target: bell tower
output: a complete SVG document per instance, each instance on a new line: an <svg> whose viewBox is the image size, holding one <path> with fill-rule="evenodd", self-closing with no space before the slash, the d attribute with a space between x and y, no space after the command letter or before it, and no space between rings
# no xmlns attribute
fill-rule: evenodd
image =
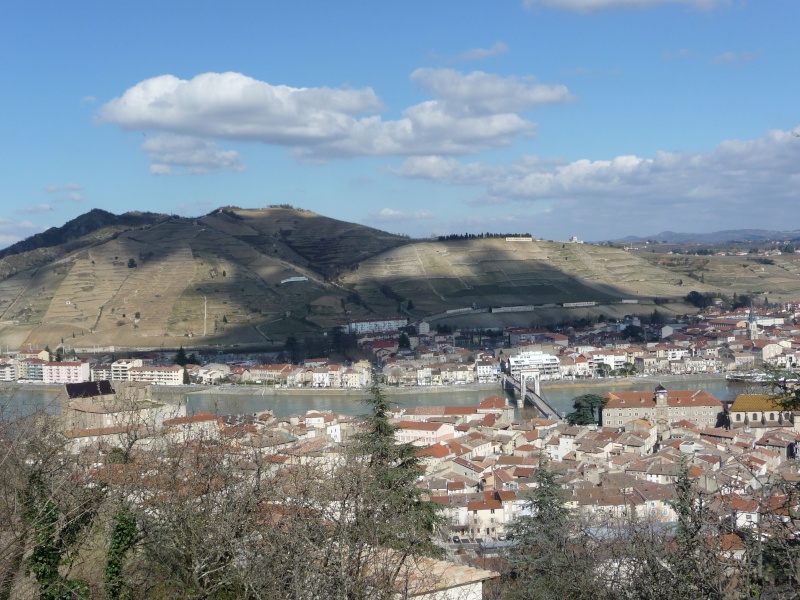
<svg viewBox="0 0 800 600"><path fill-rule="evenodd" d="M753 307L752 301L751 299L750 309L748 319L746 336L749 341L758 339L758 327L755 314Z"/></svg>

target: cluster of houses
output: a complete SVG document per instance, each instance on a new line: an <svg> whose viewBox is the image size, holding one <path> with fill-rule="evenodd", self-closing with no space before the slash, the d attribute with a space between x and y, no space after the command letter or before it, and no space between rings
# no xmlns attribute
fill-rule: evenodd
<svg viewBox="0 0 800 600"><path fill-rule="evenodd" d="M602 322L558 332L529 328L507 328L501 332L463 331L440 333L431 330L428 322L409 323L405 317L352 321L345 327L371 359L349 364L337 364L327 358L307 358L300 364L211 363L181 367L163 358L124 358L105 364L84 360L53 361L49 351L38 349L21 350L14 357L0 358L0 381L30 381L56 384L106 380L144 382L158 385L213 384L223 381L317 388L363 388L371 386L373 368L379 368L385 384L400 386L431 386L495 383L503 374L518 375L523 371L537 371L540 380L587 378L621 375L696 374L736 372L758 369L765 364L792 369L800 363L800 327L793 324L800 305L791 302L780 310L742 310L726 313L712 306L699 315L687 315L682 323L643 326L635 316L616 322ZM654 341L632 341L636 338Z"/></svg>
<svg viewBox="0 0 800 600"><path fill-rule="evenodd" d="M509 525L531 509L525 498L536 485L536 472L544 465L562 475L565 503L580 513L602 520L636 517L666 523L676 521L674 485L684 467L723 521L756 527L777 502L773 493L765 494L777 480L800 482L800 473L795 462L800 441L800 411L786 411L770 395L741 395L729 406L700 390L669 390L659 384L652 392L631 391L607 393L599 425L576 426L541 418L518 420L504 397L490 396L475 406L433 406L397 407L392 413L397 442L416 445L423 468L419 482L433 501L441 504L450 521L450 539L501 543ZM130 447L132 438L139 449L165 442L202 442L226 438L232 448L267 453L274 465L332 463L362 425L356 418L318 411L277 419L270 413L227 417L206 413L187 415L184 407L167 407L153 403L142 384L107 381L67 385L69 401L61 410L66 436L74 453L99 444L109 448ZM787 518L797 517L798 499L792 498Z"/></svg>
<svg viewBox="0 0 800 600"><path fill-rule="evenodd" d="M465 333L410 335L410 348L401 350L391 331L382 332L383 339L363 338L358 342L373 350L389 385L438 385L493 382L504 373L517 376L524 370L536 370L541 380L551 380L602 377L619 374L633 375L730 373L758 369L765 364L792 369L800 363L800 327L793 325L798 306L788 303L784 310L742 310L726 313L712 307L700 315L689 315L680 323L644 326L633 316L617 322L601 322L579 328L569 328L557 333L536 328L506 328L501 337L477 336ZM486 345L483 350L470 351L457 344L477 342ZM632 328L641 339L654 341L633 341Z"/></svg>
<svg viewBox="0 0 800 600"><path fill-rule="evenodd" d="M176 447L187 452L176 454L188 459L187 481L195 470L197 457L201 452L210 452L214 459L224 461L226 470L239 467L252 477L254 455L262 456L264 468L277 478L301 465L317 463L327 466L337 462L350 437L364 428L355 418L314 411L277 420L269 411L257 414L221 416L203 412L188 415L185 404L169 405L153 400L151 385L137 382L105 380L65 384L66 392L58 417L65 442L65 451L76 457L75 464L86 470L82 476L103 481L123 481L149 490L136 498L144 503L155 490L163 490L164 480L158 476L158 466L164 456L171 456L169 463L174 466ZM401 584L409 587L409 597L425 599L465 598L481 600L484 581L498 577L497 572L442 560L421 558L417 564L436 577L398 577ZM176 493L171 479L166 491ZM225 456L219 456L220 448L225 448Z"/></svg>
<svg viewBox="0 0 800 600"><path fill-rule="evenodd" d="M800 438L800 412L785 411L768 395L742 395L729 408L708 393L696 390L668 390L659 385L653 392L620 392L607 394L599 426L572 426L548 419L513 420L513 413L503 413L502 398L489 398L476 408L412 408L399 415L399 439L417 444L426 467L425 481L433 499L443 504L450 517L454 537L487 541L504 539L507 526L529 510L524 493L536 487L535 474L542 464L563 474L565 503L580 513L603 520L634 516L666 523L676 521L674 484L685 464L689 474L719 513L719 519L757 524L771 505L761 504L763 491L779 479L800 481L795 459ZM794 497L792 510L800 509Z"/></svg>

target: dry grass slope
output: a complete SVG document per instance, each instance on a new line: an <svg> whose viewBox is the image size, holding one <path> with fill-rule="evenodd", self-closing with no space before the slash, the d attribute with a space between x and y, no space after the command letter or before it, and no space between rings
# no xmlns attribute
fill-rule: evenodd
<svg viewBox="0 0 800 600"><path fill-rule="evenodd" d="M417 315L434 315L454 308L551 304L586 301L602 302L607 315L621 316L631 305L613 304L622 299L639 299L641 311L652 310L652 298L680 299L690 291L769 294L771 301L800 294L800 261L791 256L775 258L774 263L749 257L701 257L629 252L617 248L546 241L508 242L500 238L457 241L416 241L299 210L282 207L256 210L221 209L200 219L169 219L152 226L115 234L94 233L98 241L68 252L61 247L46 250L52 258L42 263L43 249L34 252L30 266L0 281L0 345L15 347L65 344L76 349L123 347L149 348L210 345L282 344L287 336L330 327L344 318L396 315L399 297L412 300ZM499 326L531 322L529 313L477 316L458 320L474 326ZM537 316L552 321L567 316L562 309L536 310ZM25 266L26 256L13 256L15 268ZM301 277L307 280L283 284L284 280Z"/></svg>

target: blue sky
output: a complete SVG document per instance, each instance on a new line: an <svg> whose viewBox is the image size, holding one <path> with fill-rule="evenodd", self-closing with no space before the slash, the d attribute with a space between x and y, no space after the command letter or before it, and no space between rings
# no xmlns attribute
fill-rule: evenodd
<svg viewBox="0 0 800 600"><path fill-rule="evenodd" d="M138 210L197 216L221 206L259 207L287 203L328 216L417 237L460 232L526 232L549 239L601 240L670 231L699 232L746 228L796 229L800 190L800 3L793 0L541 0L365 2L193 2L17 2L5 6L0 31L3 85L0 103L0 248L98 207L116 213Z"/></svg>

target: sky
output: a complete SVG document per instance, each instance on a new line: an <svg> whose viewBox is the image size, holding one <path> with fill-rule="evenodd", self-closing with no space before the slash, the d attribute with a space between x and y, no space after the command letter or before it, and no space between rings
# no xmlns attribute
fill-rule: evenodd
<svg viewBox="0 0 800 600"><path fill-rule="evenodd" d="M0 249L98 207L116 214L136 210L198 217L224 205L252 208L283 204L417 238L454 233L528 233L541 239L602 241L671 231L697 233L746 228L800 230L800 3L793 0L431 0L319 2L169 1L105 2L34 1L6 3L0 23Z"/></svg>

